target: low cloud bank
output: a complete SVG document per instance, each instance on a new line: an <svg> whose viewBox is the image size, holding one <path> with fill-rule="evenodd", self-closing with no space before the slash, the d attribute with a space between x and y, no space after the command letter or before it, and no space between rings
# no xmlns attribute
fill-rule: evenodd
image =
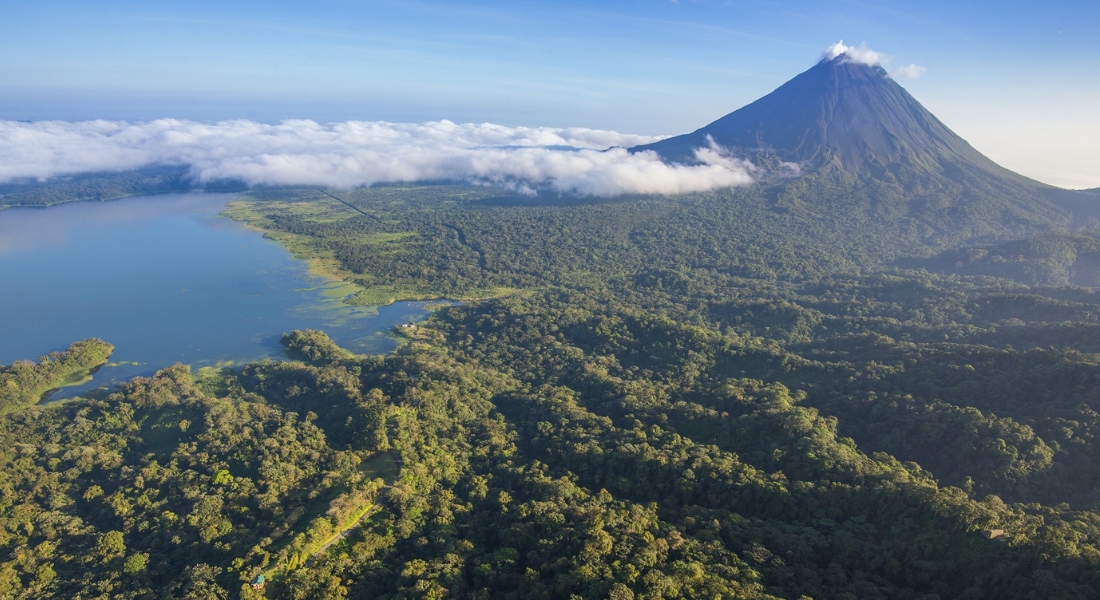
<svg viewBox="0 0 1100 600"><path fill-rule="evenodd" d="M869 48L865 43L861 43L859 47L845 45L843 39L827 48L822 53L822 58L826 60L833 60L842 56L848 61L871 66L879 65L887 69L890 77L895 78L917 78L921 76L927 71L926 67L914 64L910 64L893 69L889 69L890 57Z"/></svg>
<svg viewBox="0 0 1100 600"><path fill-rule="evenodd" d="M26 178L45 179L53 176L98 171L125 171L151 165L187 165L197 183L236 178L250 184L299 185L350 187L388 181L459 180L504 186L531 195L538 190L600 196L627 194L670 194L709 190L752 183L751 165L727 156L714 146L697 150L698 165L666 164L653 152L631 153L623 148L658 140L654 137L580 128L530 128L442 121L417 124L355 121L322 125L308 120L289 120L274 125L242 120L209 123L166 119L137 123L110 121L65 122L59 121L28 122L0 121L0 183Z"/></svg>

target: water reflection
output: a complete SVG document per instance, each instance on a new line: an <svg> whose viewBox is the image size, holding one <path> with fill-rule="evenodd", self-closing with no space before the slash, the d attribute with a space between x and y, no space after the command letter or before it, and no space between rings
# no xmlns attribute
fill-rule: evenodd
<svg viewBox="0 0 1100 600"><path fill-rule="evenodd" d="M11 256L30 253L39 248L62 245L69 242L74 222L83 227L109 226L178 214L182 211L209 216L213 226L218 226L218 222L225 223L230 227L240 227L236 222L216 216L233 196L224 194L188 194L141 198L132 198L102 202L91 201L70 203L44 208L30 208L16 207L0 211L0 256Z"/></svg>

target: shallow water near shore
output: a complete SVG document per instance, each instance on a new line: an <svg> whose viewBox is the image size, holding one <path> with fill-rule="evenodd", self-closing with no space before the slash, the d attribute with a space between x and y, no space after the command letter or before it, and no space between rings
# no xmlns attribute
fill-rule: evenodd
<svg viewBox="0 0 1100 600"><path fill-rule="evenodd" d="M89 381L54 392L50 399L62 399L181 362L197 368L284 357L278 341L283 333L302 328L324 329L338 344L356 353L374 354L392 351L398 343L388 333L398 324L425 317L429 302L403 302L380 308L343 305L339 282L327 281L310 274L305 263L292 257L282 246L219 214L232 195L180 194L95 202L76 202L44 208L17 208L0 211L0 365L64 349L74 341L95 336L116 345L110 363L97 371Z"/></svg>

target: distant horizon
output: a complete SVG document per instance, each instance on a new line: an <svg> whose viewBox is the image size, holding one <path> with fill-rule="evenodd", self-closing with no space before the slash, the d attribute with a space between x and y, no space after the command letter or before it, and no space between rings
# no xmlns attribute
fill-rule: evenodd
<svg viewBox="0 0 1100 600"><path fill-rule="evenodd" d="M280 130L299 128L305 123L307 129L337 130L353 127L412 129L423 128L453 127L459 129L487 129L506 137L513 136L519 144L503 144L502 148L559 151L564 149L600 152L614 148L628 148L685 133L646 135L583 127L541 127L511 126L488 122L455 122L447 119L432 121L408 122L382 120L376 121L359 119L331 120L292 117L279 119L261 120L254 113L248 118L199 119L171 117L156 117L147 119L93 118L76 120L58 119L35 119L7 120L9 124L36 125L64 123L77 130L83 125L108 125L116 129L140 129L166 122L173 122L178 129L225 129L227 125L231 128ZM198 183L202 183L201 164L171 160L140 162L120 167L107 164L99 168L76 170L62 168L47 174L32 174L21 177L10 175L11 163L7 169L0 167L0 184L24 178L38 179L98 172L120 172L158 166L185 166L197 171ZM735 163L732 173L722 179L714 180L702 187L658 186L656 193L672 193L708 189L714 185L741 185L751 182L751 167L745 162L748 171ZM1046 184L1073 190L1087 190L1100 188L1100 178L1093 180L1078 179L1065 181L1013 169L1010 165L1001 165ZM570 190L584 194L655 193L652 189L621 189L615 185L610 188L585 184ZM351 181L333 186L347 188L378 183L409 181L409 179L387 179L383 177L370 181ZM515 181L496 181L506 187L525 193L534 193L529 187L516 187ZM11 137L10 129L0 120L0 138ZM254 181L249 184L280 184L268 181ZM90 151L87 156L101 157L103 153ZM552 136L540 144L539 136ZM561 138L573 134L579 134L580 138ZM292 181L285 181L285 185L297 185ZM12 151L19 152L13 143ZM228 179L240 178L231 174Z"/></svg>

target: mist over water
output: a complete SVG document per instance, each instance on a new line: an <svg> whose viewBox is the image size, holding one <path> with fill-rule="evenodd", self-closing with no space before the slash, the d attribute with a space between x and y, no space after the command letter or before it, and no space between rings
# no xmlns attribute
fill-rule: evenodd
<svg viewBox="0 0 1100 600"><path fill-rule="evenodd" d="M95 202L70 203L43 209L18 208L0 211L0 363L5 364L64 349L75 340L99 337L116 346L110 365L101 369L90 383L62 390L53 397L66 397L107 383L124 381L181 361L196 368L283 356L278 340L284 332L301 328L322 328L341 345L361 354L391 351L397 342L386 334L394 325L424 316L425 302L398 303L377 309L344 305L338 285L308 274L306 265L260 233L218 215L232 195L184 194Z"/></svg>

